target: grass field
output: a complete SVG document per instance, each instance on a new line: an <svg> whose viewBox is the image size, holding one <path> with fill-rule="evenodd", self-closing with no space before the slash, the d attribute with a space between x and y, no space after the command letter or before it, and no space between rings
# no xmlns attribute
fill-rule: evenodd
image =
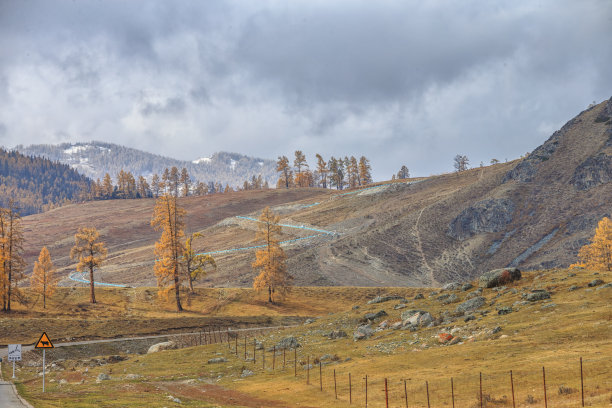
<svg viewBox="0 0 612 408"><path fill-rule="evenodd" d="M127 354L125 361L104 365L89 365L78 359L61 361L48 375L47 393L41 394L40 368L29 367L26 360L18 372L20 390L35 407L162 407L179 406L167 397L179 398L185 407L275 407L298 406L323 407L348 406L348 375L351 374L353 405L365 406L365 376L368 375L368 401L370 407L385 407L384 379L387 378L389 407L405 407L404 379L410 407L427 407L427 387L432 407L451 407L451 376L454 384L455 404L459 407L479 407L480 376L482 372L483 407L512 407L509 371L513 370L516 407L544 407L542 367L546 369L547 401L550 407L581 406L580 356L583 360L585 400L587 406L604 407L612 405L612 288L590 288L586 284L596 278L610 283L612 274L580 270L549 270L524 273L523 279L499 291L485 288L486 305L472 314L476 319L466 322L463 317L452 318L456 305L471 291L443 291L458 295L458 302L444 305L431 293L440 289L405 288L297 288L291 298L270 308L246 289L226 290L223 301L216 305L220 292L205 291L189 313L213 313L217 316L296 315L319 315L315 322L295 328L276 330L256 335L265 348L265 369L260 349L253 363L253 336L247 339L247 359L244 358L244 337L238 337L238 356L235 342L191 347L146 355ZM429 311L434 317L447 316L447 322L415 331L387 329L375 332L368 340L353 341L352 333L365 313L386 310L388 323L398 322L401 310L416 309ZM284 366L282 351L274 357L270 347L288 335L295 336L302 345L297 350L297 378L294 374L294 350L286 351ZM397 300L368 306L366 301L381 293L398 294L409 300L405 309L394 310ZM547 289L551 294L550 300L517 304L531 289ZM462 340L456 345L439 344L438 333L452 333ZM133 312L163 317L172 312L150 310L148 306ZM324 336L329 331L342 329L349 337L331 340ZM505 306L514 308L512 314L498 315L497 309ZM208 365L208 359L224 356L228 362ZM112 379L96 383L99 373L108 374ZM307 382L306 362L314 363ZM241 377L244 368L253 371L253 376ZM422 293L425 299L413 300L416 293ZM334 369L336 373L337 399L334 390ZM319 359L323 378L319 380ZM120 291L108 290L119 297Z"/></svg>

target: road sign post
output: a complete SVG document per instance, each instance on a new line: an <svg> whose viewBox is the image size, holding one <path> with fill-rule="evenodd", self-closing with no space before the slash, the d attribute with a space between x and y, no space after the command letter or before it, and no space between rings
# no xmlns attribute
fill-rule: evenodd
<svg viewBox="0 0 612 408"><path fill-rule="evenodd" d="M54 348L54 347L51 341L47 335L45 331L43 333L38 341L35 346L35 348L39 349L39 348L43 349L43 381L42 388L43 394L45 391L45 385L46 357L46 353L45 353L47 348Z"/></svg>
<svg viewBox="0 0 612 408"><path fill-rule="evenodd" d="M17 361L21 361L22 358L21 353L21 344L9 344L8 347L8 361L13 363L13 369L12 378L14 379L16 378L15 373L15 362Z"/></svg>

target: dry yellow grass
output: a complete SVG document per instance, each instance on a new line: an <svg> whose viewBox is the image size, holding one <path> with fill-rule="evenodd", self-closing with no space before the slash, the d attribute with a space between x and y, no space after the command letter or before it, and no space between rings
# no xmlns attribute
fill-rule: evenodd
<svg viewBox="0 0 612 408"><path fill-rule="evenodd" d="M427 407L425 381L429 384L431 407L451 406L450 377L454 380L455 402L457 407L479 407L479 372L483 375L483 393L486 407L512 407L509 372L513 370L516 403L518 407L543 407L542 366L546 368L548 407L580 406L579 358L583 356L585 379L585 398L588 406L605 407L612 403L612 312L610 308L611 288L596 290L585 285L596 277L608 282L612 279L610 272L597 275L585 270L551 270L525 273L523 279L501 292L487 289L483 292L488 304L494 300L496 305L483 307L489 314L474 313L476 319L469 322L459 319L447 325L421 329L417 332L385 330L376 333L369 340L354 342L352 338L329 340L322 334L341 327L350 335L365 312L385 309L390 322L397 321L401 310L393 310L396 301L367 306L365 302L380 293L396 293L411 299L419 292L425 294L425 299L408 301L409 308L427 310L437 317L445 310L454 310L457 304L443 305L433 296L429 296L431 289L399 288L305 288L294 305L318 304L327 298L332 308L321 307L321 317L313 324L257 335L267 348L289 335L295 335L303 346L298 351L298 376L294 378L293 353L286 354L286 367L282 369L282 353L277 354L275 371L271 369L272 353L267 350L265 371L260 350L255 363L244 360L243 337L239 343L238 356L225 344L201 346L143 356L129 356L128 360L111 365L91 368L84 376L85 384L57 384L73 372L83 373L83 368L67 360L65 371L52 372L48 395L40 394L40 380L33 369L24 368L20 371L25 395L39 407L142 406L131 399L131 392L146 392L144 401L151 407L169 406L166 397L170 394L181 399L184 406L287 406L338 407L348 406L348 372L353 376L353 404L364 406L364 375L368 375L368 399L370 407L385 406L384 378L388 379L390 407L404 406L404 379L406 379L409 407ZM533 288L544 288L552 293L552 301L515 305L513 313L504 316L496 314L496 307L510 306L521 299L521 293ZM219 308L220 313L239 311L253 304L245 292L236 289ZM306 372L302 365L326 354L337 355L339 361L323 366L323 392L319 388L319 369L315 366L310 372L310 385L306 385ZM438 344L437 335L458 328L456 335L463 338L462 344L447 346ZM100 372L109 373L113 379L97 384L93 381ZM228 363L206 364L208 359L221 356L227 357ZM127 381L122 379L126 373L142 375L140 379ZM338 400L334 396L333 369L337 374ZM254 371L254 376L241 378L243 368ZM112 402L118 389L123 390L121 402ZM500 325L502 331L493 334L490 329ZM260 405L254 404L255 398L269 402ZM462 300L467 292L454 291ZM252 356L251 337L246 351ZM568 290L573 284L581 287L573 292ZM230 393L232 400L225 398L223 392ZM361 305L354 311L352 305Z"/></svg>

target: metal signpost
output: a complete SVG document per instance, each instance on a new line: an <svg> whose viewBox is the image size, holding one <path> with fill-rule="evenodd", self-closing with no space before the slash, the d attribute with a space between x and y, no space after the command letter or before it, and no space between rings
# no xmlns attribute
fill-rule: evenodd
<svg viewBox="0 0 612 408"><path fill-rule="evenodd" d="M46 333L47 332L43 332L43 333L38 341L34 347L38 349L42 348L43 350L43 379L42 388L43 394L45 391L45 369L46 371L45 364L45 352L47 348L54 348L53 344L52 343Z"/></svg>
<svg viewBox="0 0 612 408"><path fill-rule="evenodd" d="M12 378L14 379L16 378L15 373L15 362L17 361L21 361L22 358L21 353L21 349L22 345L20 344L9 344L8 347L8 361L13 363L13 371Z"/></svg>

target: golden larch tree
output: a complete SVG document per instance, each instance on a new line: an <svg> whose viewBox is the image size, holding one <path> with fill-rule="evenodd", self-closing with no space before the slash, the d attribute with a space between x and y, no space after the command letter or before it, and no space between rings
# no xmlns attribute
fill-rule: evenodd
<svg viewBox="0 0 612 408"><path fill-rule="evenodd" d="M572 267L576 266L599 271L612 271L612 222L609 218L605 217L598 223L595 234L591 240L590 244L583 246L580 250L578 255L580 259L579 263L572 265Z"/></svg>
<svg viewBox="0 0 612 408"><path fill-rule="evenodd" d="M278 187L282 187L283 183L287 189L291 186L293 182L293 178L291 169L289 165L289 159L285 156L279 156L277 162L277 172L280 172L281 174L278 181Z"/></svg>
<svg viewBox="0 0 612 408"><path fill-rule="evenodd" d="M206 265L209 264L216 269L216 263L214 259L211 255L197 254L193 248L193 239L203 236L199 233L194 233L186 240L182 260L182 264L189 286L190 292L193 293L194 291L193 283L199 278L206 275Z"/></svg>
<svg viewBox="0 0 612 408"><path fill-rule="evenodd" d="M107 251L104 243L99 241L100 235L95 227L81 227L75 235L75 244L70 252L70 258L74 260L78 260L77 267L77 271L81 272L85 270L89 270L90 290L90 303L96 303L94 287L94 270L100 266L106 257Z"/></svg>
<svg viewBox="0 0 612 408"><path fill-rule="evenodd" d="M180 285L182 278L179 270L183 254L185 249L181 239L184 237L184 222L185 210L179 207L177 201L178 190L175 195L167 193L157 199L151 224L157 231L161 230L160 240L155 243L155 251L156 259L154 270L157 279L158 295L167 299L170 293L174 288L177 311L183 311L180 299ZM171 186L171 192L175 190Z"/></svg>
<svg viewBox="0 0 612 408"><path fill-rule="evenodd" d="M20 299L21 295L16 283L23 277L23 272L26 264L22 256L24 240L20 214L18 213L16 204L10 199L7 208L0 208L0 299L2 303L2 311L11 311L11 303L13 298Z"/></svg>
<svg viewBox="0 0 612 408"><path fill-rule="evenodd" d="M256 259L251 266L260 273L254 280L254 289L258 291L268 289L268 302L273 303L273 294L278 291L283 296L287 294L291 286L292 278L287 271L287 267L285 262L286 258L285 254L279 243L278 237L281 232L281 226L279 225L280 217L272 212L269 207L266 207L259 218L258 229L256 233L256 240L263 240L266 247L256 252Z"/></svg>
<svg viewBox="0 0 612 408"><path fill-rule="evenodd" d="M51 296L55 292L57 285L57 280L54 275L56 270L51 260L50 254L47 248L43 247L40 253L37 261L35 261L33 272L30 279L31 288L35 292L43 296L43 308L46 308L46 298Z"/></svg>

